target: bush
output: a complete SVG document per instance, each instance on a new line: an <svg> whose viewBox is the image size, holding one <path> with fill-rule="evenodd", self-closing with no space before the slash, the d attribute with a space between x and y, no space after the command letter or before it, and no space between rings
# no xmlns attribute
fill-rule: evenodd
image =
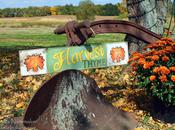
<svg viewBox="0 0 175 130"><path fill-rule="evenodd" d="M95 19L96 11L97 13L96 8L93 2L89 0L84 0L80 2L79 5L78 10L77 8L76 16L78 20L94 20Z"/></svg>
<svg viewBox="0 0 175 130"><path fill-rule="evenodd" d="M150 50L142 53L138 53L138 52L133 53L129 61L130 62L132 67L136 73L136 76L138 80L138 86L142 88L146 88L147 94L158 98L168 105L175 105L175 42L172 40L168 38L164 38L154 43L150 44L145 49Z"/></svg>

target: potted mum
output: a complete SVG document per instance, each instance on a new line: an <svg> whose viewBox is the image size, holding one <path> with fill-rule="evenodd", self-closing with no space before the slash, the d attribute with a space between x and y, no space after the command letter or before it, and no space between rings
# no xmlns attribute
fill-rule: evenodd
<svg viewBox="0 0 175 130"><path fill-rule="evenodd" d="M138 86L146 89L147 94L156 97L166 104L169 105L175 105L175 43L172 39L168 38L164 38L154 43L150 44L145 48L147 51L140 53L136 52L132 54L130 59L129 62L130 62L133 69L136 73L136 77L138 81Z"/></svg>

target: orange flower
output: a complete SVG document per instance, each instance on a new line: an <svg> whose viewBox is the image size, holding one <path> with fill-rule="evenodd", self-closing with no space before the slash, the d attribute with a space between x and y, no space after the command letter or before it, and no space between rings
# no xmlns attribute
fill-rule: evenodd
<svg viewBox="0 0 175 130"><path fill-rule="evenodd" d="M150 77L150 81L153 81L157 78L155 77L157 76L153 75L151 76Z"/></svg>
<svg viewBox="0 0 175 130"><path fill-rule="evenodd" d="M159 41L159 44L162 45L167 45L167 42L165 41Z"/></svg>
<svg viewBox="0 0 175 130"><path fill-rule="evenodd" d="M167 80L167 76L165 75L164 75L160 76L161 83L162 82L166 82Z"/></svg>
<svg viewBox="0 0 175 130"><path fill-rule="evenodd" d="M144 69L150 69L150 67L148 63L145 63L143 66Z"/></svg>
<svg viewBox="0 0 175 130"><path fill-rule="evenodd" d="M154 66L154 62L152 61L150 62L148 62L148 63L150 67Z"/></svg>
<svg viewBox="0 0 175 130"><path fill-rule="evenodd" d="M159 45L154 43L152 44L151 44L146 47L145 48L145 49L150 48L151 49L159 47L157 46Z"/></svg>
<svg viewBox="0 0 175 130"><path fill-rule="evenodd" d="M170 74L170 70L165 66L161 66L160 69L161 74L165 75Z"/></svg>
<svg viewBox="0 0 175 130"><path fill-rule="evenodd" d="M175 66L173 66L169 68L171 71L175 72Z"/></svg>
<svg viewBox="0 0 175 130"><path fill-rule="evenodd" d="M171 78L172 81L175 82L175 75L172 75Z"/></svg>
<svg viewBox="0 0 175 130"><path fill-rule="evenodd" d="M160 58L159 57L158 55L154 55L154 57L153 55L151 59L155 61L156 61Z"/></svg>
<svg viewBox="0 0 175 130"><path fill-rule="evenodd" d="M159 67L155 67L153 70L154 73L158 73L160 70L160 68Z"/></svg>
<svg viewBox="0 0 175 130"><path fill-rule="evenodd" d="M139 56L135 56L135 57L129 59L128 63L130 63L130 62L138 60L140 57Z"/></svg>
<svg viewBox="0 0 175 130"><path fill-rule="evenodd" d="M166 53L166 51L164 50L158 50L160 51L156 51L155 54L158 55L162 55Z"/></svg>
<svg viewBox="0 0 175 130"><path fill-rule="evenodd" d="M150 69L153 65L154 67L154 62L152 61L150 62L145 62L143 66L144 69Z"/></svg>
<svg viewBox="0 0 175 130"><path fill-rule="evenodd" d="M147 56L146 59L151 59L153 57L151 56Z"/></svg>
<svg viewBox="0 0 175 130"><path fill-rule="evenodd" d="M167 52L172 53L174 52L174 50L172 46L167 46L165 49Z"/></svg>
<svg viewBox="0 0 175 130"><path fill-rule="evenodd" d="M162 59L162 61L166 61L164 62L169 61L169 57L167 56L163 56Z"/></svg>
<svg viewBox="0 0 175 130"><path fill-rule="evenodd" d="M144 58L140 58L138 61L138 64L141 65L145 64L145 62L146 62Z"/></svg>
<svg viewBox="0 0 175 130"><path fill-rule="evenodd" d="M140 59L138 58L143 58L144 56L144 55L138 52L134 52L133 54L132 52L132 58L130 58L131 61L136 60Z"/></svg>
<svg viewBox="0 0 175 130"><path fill-rule="evenodd" d="M152 55L157 52L154 50L150 50L152 51L145 52L144 55L147 56Z"/></svg>

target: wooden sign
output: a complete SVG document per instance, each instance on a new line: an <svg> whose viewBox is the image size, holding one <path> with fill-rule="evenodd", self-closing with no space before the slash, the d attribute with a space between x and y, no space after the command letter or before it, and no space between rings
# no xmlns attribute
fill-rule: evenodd
<svg viewBox="0 0 175 130"><path fill-rule="evenodd" d="M128 55L128 44L125 42L121 42L119 43L112 43L96 45L89 45L70 47L59 47L55 48L39 49L27 50L19 51L20 61L21 75L23 76L30 75L34 75L50 73L60 72L64 70L71 69L78 69L78 70L94 68L99 68L111 66L127 64L129 56Z"/></svg>

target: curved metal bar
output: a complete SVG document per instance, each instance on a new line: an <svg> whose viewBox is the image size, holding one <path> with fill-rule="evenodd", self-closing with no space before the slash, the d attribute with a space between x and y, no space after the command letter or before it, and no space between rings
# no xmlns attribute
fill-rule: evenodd
<svg viewBox="0 0 175 130"><path fill-rule="evenodd" d="M100 20L102 21L97 21L90 23L90 28L87 28L84 23L80 23L76 25L75 26L75 30L79 30L81 32L86 32L88 36L88 38L93 36L92 31L92 30L96 33L94 34L111 33L119 33L128 34L142 41L147 43L151 43L156 41L162 38L161 37L161 36L135 23L130 22L121 20ZM58 28L53 32L56 34L64 34L65 32L65 27L60 27L62 28ZM72 32L76 35L80 35L75 33L77 32Z"/></svg>

